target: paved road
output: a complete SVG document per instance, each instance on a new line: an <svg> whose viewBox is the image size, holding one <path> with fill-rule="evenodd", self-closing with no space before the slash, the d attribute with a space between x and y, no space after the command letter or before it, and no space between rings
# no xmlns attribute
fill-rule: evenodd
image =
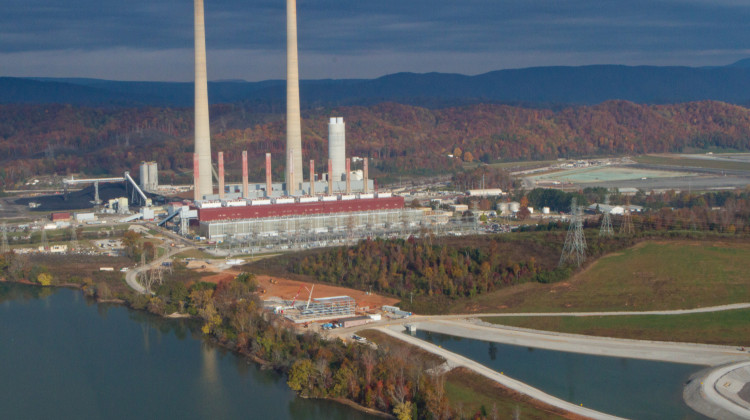
<svg viewBox="0 0 750 420"><path fill-rule="evenodd" d="M521 393L544 403L585 417L597 419L619 419L621 418L600 412L556 398L524 383L506 376L472 360L446 350L420 339L401 333L402 327L398 326L382 327L376 328L382 332L445 358L450 367L465 367L501 384L506 387Z"/></svg>
<svg viewBox="0 0 750 420"><path fill-rule="evenodd" d="M138 274L142 272L157 266L171 258L172 256L190 249L194 247L185 247L183 248L176 248L170 249L170 251L161 257L144 266L139 266L127 272L126 277L126 282L132 289L141 294L147 293L147 291L137 280Z"/></svg>
<svg viewBox="0 0 750 420"><path fill-rule="evenodd" d="M506 327L463 320L434 320L414 323L420 329L461 337L528 347L604 356L621 357L710 366L736 361L750 361L750 354L729 346L622 339L550 332Z"/></svg>

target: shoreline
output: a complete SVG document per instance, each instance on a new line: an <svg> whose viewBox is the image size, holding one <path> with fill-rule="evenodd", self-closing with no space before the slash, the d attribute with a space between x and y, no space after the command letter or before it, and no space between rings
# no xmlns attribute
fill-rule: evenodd
<svg viewBox="0 0 750 420"><path fill-rule="evenodd" d="M361 412L382 418L393 419L397 418L391 414L367 407L361 405L355 401L343 398L331 397L310 397L295 393L298 398L327 400L342 404ZM84 292L83 296L95 300L97 304L116 304L121 305L130 310L142 312L168 320L189 319L197 319L199 318L188 314L175 313L162 315L155 314L144 309L137 309L129 306L125 300L119 299L99 299L92 296L86 296ZM207 340L216 345L228 350L237 355L246 358L259 365L261 369L273 369L271 363L252 354L247 352L241 351L218 340L206 334L201 333L202 338ZM83 292L83 286L75 283L63 283L46 286L31 282L27 280L19 281L8 280L4 278L0 278L0 283L18 284L28 286L57 289L61 288L74 289ZM287 374L279 372L281 374Z"/></svg>

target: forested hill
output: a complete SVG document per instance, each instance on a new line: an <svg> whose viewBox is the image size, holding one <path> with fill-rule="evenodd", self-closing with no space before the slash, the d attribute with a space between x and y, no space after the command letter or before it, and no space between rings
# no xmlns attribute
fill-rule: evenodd
<svg viewBox="0 0 750 420"><path fill-rule="evenodd" d="M303 112L303 146L305 159L315 159L320 165L327 157L327 122L329 116L344 116L347 126L347 155L370 156L372 175L448 171L460 167L459 159L447 157L458 147L463 151L461 159L486 161L548 159L552 158L659 152L678 152L688 149L715 148L750 150L750 110L739 106L709 101L672 105L640 105L623 101L610 101L594 106L569 107L558 111L529 109L504 105L475 105L437 110L390 103L364 107L322 108ZM193 108L95 108L66 105L0 105L0 186L7 187L29 176L48 173L114 174L136 169L141 160L156 160L163 172L162 182L188 181L188 175L179 173L191 169ZM211 107L213 151L225 151L228 173L239 170L241 149L249 151L253 179L263 179L262 162L265 152L273 153L275 177L282 176L285 126L283 116L275 113L261 114L242 105L217 105Z"/></svg>
<svg viewBox="0 0 750 420"><path fill-rule="evenodd" d="M559 108L561 104L593 105L609 100L624 100L644 104L663 104L705 100L714 100L743 105L750 105L750 67L744 60L728 66L703 68L606 65L571 67L543 67L496 71L474 76L439 73L416 74L412 73L398 73L375 79L323 80L303 80L301 84L301 99L305 107L328 106L370 105L384 102L395 102L433 108L439 108L481 103L507 103L539 108ZM0 103L63 103L94 106L109 105L193 106L193 83L124 82L88 79L34 79L0 78ZM271 107L283 107L285 99L285 83L280 79L260 82L226 81L209 83L209 97L212 103L244 102Z"/></svg>

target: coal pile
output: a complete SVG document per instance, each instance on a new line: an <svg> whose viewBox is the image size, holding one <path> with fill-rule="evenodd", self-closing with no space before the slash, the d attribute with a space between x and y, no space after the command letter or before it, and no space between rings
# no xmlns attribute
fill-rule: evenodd
<svg viewBox="0 0 750 420"><path fill-rule="evenodd" d="M40 211L81 210L86 209L90 209L94 207L93 201L95 196L95 189L93 184L79 191L73 191L68 194L67 200L65 200L62 194L56 195L39 196L27 198L22 198L15 201L16 204L27 206L29 202L41 203L35 210ZM131 197L131 193L126 188L125 183L104 183L99 185L99 192L100 200L105 203L110 199L122 197Z"/></svg>

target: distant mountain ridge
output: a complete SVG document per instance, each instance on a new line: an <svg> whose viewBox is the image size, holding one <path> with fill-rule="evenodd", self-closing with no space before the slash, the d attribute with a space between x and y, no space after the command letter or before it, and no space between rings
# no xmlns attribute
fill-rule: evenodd
<svg viewBox="0 0 750 420"><path fill-rule="evenodd" d="M607 65L540 67L495 71L474 76L442 73L397 73L374 79L306 80L301 81L301 99L305 107L328 106L367 105L384 102L395 102L432 108L481 103L499 103L527 105L534 107L554 107L560 105L593 105L609 100L625 100L641 104L664 104L706 100L713 100L742 105L750 105L750 58L722 67L675 67ZM188 107L193 105L193 84L173 82L130 82L89 79L55 78L22 78L0 77L0 103L22 103L31 104L62 103L94 106L113 105L136 106L140 105L157 106ZM209 83L209 97L212 103L247 102L274 107L283 105L285 100L285 84L283 80L269 80L260 82L220 81Z"/></svg>

